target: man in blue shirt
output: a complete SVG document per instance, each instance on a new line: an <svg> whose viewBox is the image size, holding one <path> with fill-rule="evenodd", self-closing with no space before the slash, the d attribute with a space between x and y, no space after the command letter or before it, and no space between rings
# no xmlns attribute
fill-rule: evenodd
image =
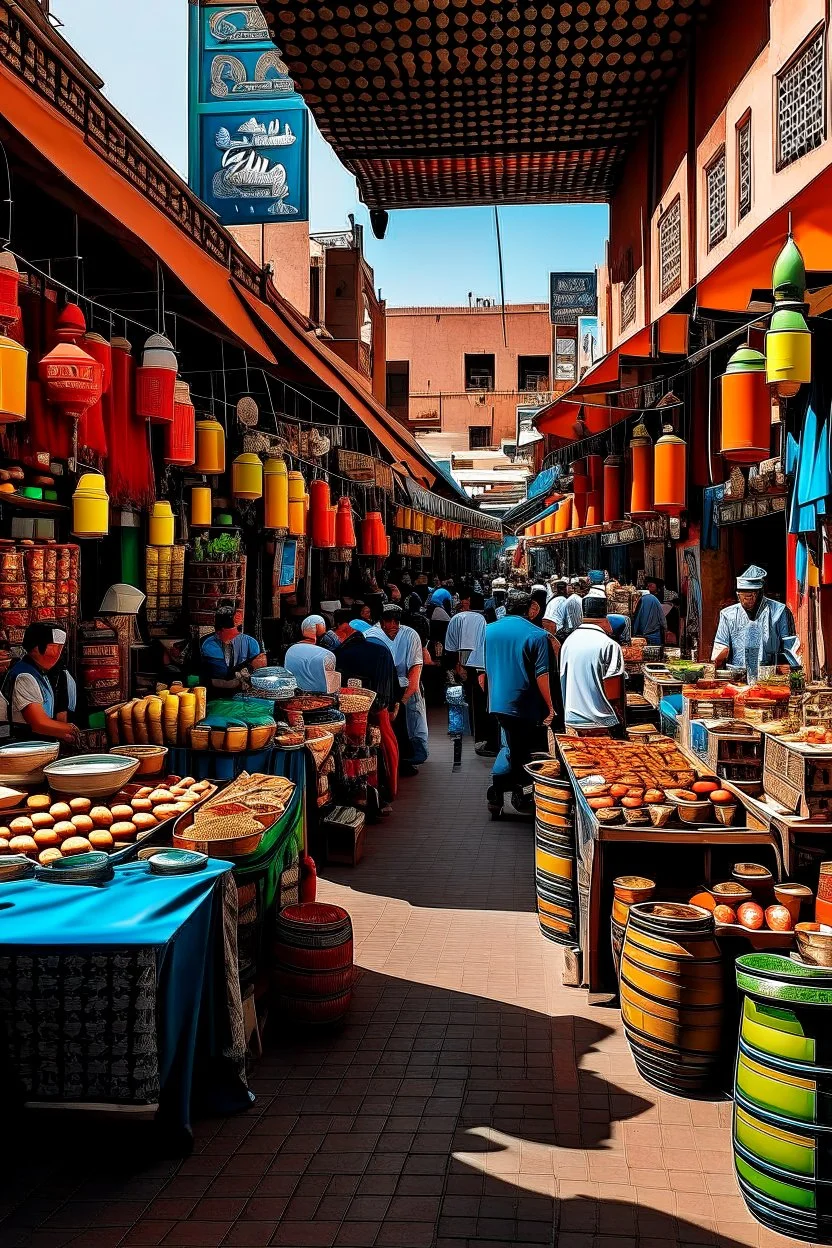
<svg viewBox="0 0 832 1248"><path fill-rule="evenodd" d="M268 659L256 639L242 632L242 612L237 612L231 602L220 602L215 617L215 632L205 637L200 646L200 670L202 683L214 697L239 691L242 686L242 672L246 669L252 670L265 665Z"/></svg>
<svg viewBox="0 0 832 1248"><path fill-rule="evenodd" d="M512 789L512 804L518 809L523 808L524 768L534 751L547 749L546 729L555 717L549 680L549 636L543 629L534 626L528 618L531 602L530 594L512 590L507 597L505 617L486 627L484 645L484 662L490 712L496 715L506 740L509 766L508 774L493 776L487 796L489 807L495 816L502 812L504 792Z"/></svg>

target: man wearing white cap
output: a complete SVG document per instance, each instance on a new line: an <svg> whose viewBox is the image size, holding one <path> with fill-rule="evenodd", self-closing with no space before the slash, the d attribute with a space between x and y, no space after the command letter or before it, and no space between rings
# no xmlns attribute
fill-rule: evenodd
<svg viewBox="0 0 832 1248"><path fill-rule="evenodd" d="M796 655L797 640L793 615L786 605L766 597L764 591L767 571L756 565L752 565L737 578L737 604L723 609L720 613L711 659L719 668L727 662L734 666L747 669L749 678L756 678L760 666L786 665L793 667L800 665Z"/></svg>
<svg viewBox="0 0 832 1248"><path fill-rule="evenodd" d="M565 617L568 589L568 581L566 577L552 578L551 582L553 593L547 604L543 619L543 626L548 631L555 634L565 627Z"/></svg>
<svg viewBox="0 0 832 1248"><path fill-rule="evenodd" d="M67 638L65 631L51 624L33 623L27 629L22 642L27 655L12 666L0 689L0 736L10 737L14 740L49 739L76 745L80 736L77 726L68 722L69 715L75 708L75 683L69 672L56 672ZM57 682L49 677L53 671L59 676Z"/></svg>
<svg viewBox="0 0 832 1248"><path fill-rule="evenodd" d="M567 631L572 632L583 624L583 600L589 589L588 583L584 578L573 577L569 584L570 593L565 602L563 623L562 627Z"/></svg>
<svg viewBox="0 0 832 1248"><path fill-rule="evenodd" d="M301 639L288 649L284 661L284 665L294 677L298 689L305 692L327 692L327 673L336 671L336 659L334 653L316 644L326 631L326 623L320 615L310 615L304 619L301 625Z"/></svg>

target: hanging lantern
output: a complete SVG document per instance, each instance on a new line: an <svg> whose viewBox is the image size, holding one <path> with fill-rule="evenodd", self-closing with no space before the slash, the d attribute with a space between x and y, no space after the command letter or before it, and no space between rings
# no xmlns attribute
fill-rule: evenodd
<svg viewBox="0 0 832 1248"><path fill-rule="evenodd" d="M72 499L73 507L72 535L76 537L89 539L107 536L109 529L109 500L103 475L92 472L81 475Z"/></svg>
<svg viewBox="0 0 832 1248"><path fill-rule="evenodd" d="M139 417L154 423L170 424L174 419L175 389L178 366L176 354L172 344L163 334L153 334L147 340L144 347L142 364L136 371L136 412Z"/></svg>
<svg viewBox="0 0 832 1248"><path fill-rule="evenodd" d="M435 536L436 528L435 519L430 516L426 517L425 530L426 534L430 536Z"/></svg>
<svg viewBox="0 0 832 1248"><path fill-rule="evenodd" d="M586 473L589 477L590 481L590 491L603 491L603 460L600 454L591 454L586 457Z"/></svg>
<svg viewBox="0 0 832 1248"><path fill-rule="evenodd" d="M328 512L331 505L330 488L327 482L322 479L316 479L310 484L309 491L310 504L309 521L309 533L312 546L322 548L328 546Z"/></svg>
<svg viewBox="0 0 832 1248"><path fill-rule="evenodd" d="M372 513L370 513L361 521L360 528L360 539L359 552L361 555L372 556L374 552L374 523L371 517Z"/></svg>
<svg viewBox="0 0 832 1248"><path fill-rule="evenodd" d="M653 506L655 511L676 516L680 515L686 508L687 458L687 446L684 440L675 433L672 423L663 426L663 433L654 446L654 495Z"/></svg>
<svg viewBox="0 0 832 1248"><path fill-rule="evenodd" d="M19 296L20 279L18 266L14 255L7 250L1 250L0 255L0 325L6 328L16 324L20 317Z"/></svg>
<svg viewBox="0 0 832 1248"><path fill-rule="evenodd" d="M425 518L422 512L414 512L414 529L416 532L423 533L425 529Z"/></svg>
<svg viewBox="0 0 832 1248"><path fill-rule="evenodd" d="M174 417L173 422L166 426L164 432L164 463L180 467L190 467L195 463L196 449L195 409L191 401L189 384L183 381L177 381L175 387Z"/></svg>
<svg viewBox="0 0 832 1248"><path fill-rule="evenodd" d="M214 417L207 417L196 422L196 461L194 465L195 472L206 475L219 475L225 472L225 434L222 426Z"/></svg>
<svg viewBox="0 0 832 1248"><path fill-rule="evenodd" d="M721 379L721 453L729 462L750 464L763 462L770 455L771 424L771 397L766 378L766 360L762 353L748 346L742 346L734 352Z"/></svg>
<svg viewBox="0 0 832 1248"><path fill-rule="evenodd" d="M557 511L553 511L544 518L543 531L546 536L555 534L555 527Z"/></svg>
<svg viewBox="0 0 832 1248"><path fill-rule="evenodd" d="M88 408L100 400L103 386L103 365L76 345L86 331L86 323L81 309L76 304L67 304L56 321L55 333L59 343L39 361L38 372L48 401L61 410L64 415L74 423L73 442L77 442L77 423Z"/></svg>
<svg viewBox="0 0 832 1248"><path fill-rule="evenodd" d="M356 545L356 536L351 506L351 499L347 496L342 496L338 501L335 525L335 546L344 549L354 549Z"/></svg>
<svg viewBox="0 0 832 1248"><path fill-rule="evenodd" d="M381 512L372 512L368 514L373 523L373 552L375 556L386 557L388 553L388 543L383 518Z"/></svg>
<svg viewBox="0 0 832 1248"><path fill-rule="evenodd" d="M261 498L263 494L263 465L258 455L251 453L244 453L237 456L232 463L232 493L235 498L245 500L255 500Z"/></svg>
<svg viewBox="0 0 832 1248"><path fill-rule="evenodd" d="M160 547L172 547L174 543L174 518L170 502L166 500L160 500L154 504L150 514L149 523L149 545Z"/></svg>
<svg viewBox="0 0 832 1248"><path fill-rule="evenodd" d="M191 490L191 527L206 527L211 525L212 517L212 493L210 487L204 486L194 486Z"/></svg>
<svg viewBox="0 0 832 1248"><path fill-rule="evenodd" d="M567 495L562 501L556 514L555 533L560 534L565 533L570 531L572 526L573 500L572 495Z"/></svg>
<svg viewBox="0 0 832 1248"><path fill-rule="evenodd" d="M586 497L586 512L585 523L587 527L595 527L601 525L602 521L602 496L600 490L591 490Z"/></svg>
<svg viewBox="0 0 832 1248"><path fill-rule="evenodd" d="M623 462L620 456L610 455L605 460L603 466L603 523L615 523L623 520L623 481L624 475Z"/></svg>
<svg viewBox="0 0 832 1248"><path fill-rule="evenodd" d="M289 519L288 471L285 462L281 459L272 457L266 460L264 467L264 524L266 529L288 529Z"/></svg>
<svg viewBox="0 0 832 1248"><path fill-rule="evenodd" d="M586 523L587 508L590 485L590 477L583 471L579 473L573 471L573 529L585 527ZM579 461L579 465L583 469L586 461Z"/></svg>
<svg viewBox="0 0 832 1248"><path fill-rule="evenodd" d="M794 397L803 385L811 381L811 334L803 315L807 283L805 264L792 235L790 220L788 238L774 265L772 279L775 308L765 340L765 348L767 380L781 398Z"/></svg>
<svg viewBox="0 0 832 1248"><path fill-rule="evenodd" d="M811 333L801 311L796 308L781 307L773 314L765 340L766 374L768 383L775 386L777 394L783 398L794 397L803 385L811 382Z"/></svg>
<svg viewBox="0 0 832 1248"><path fill-rule="evenodd" d="M327 548L334 548L336 544L335 537L336 528L337 506L332 506L327 509L326 526L326 544Z"/></svg>
<svg viewBox="0 0 832 1248"><path fill-rule="evenodd" d="M298 537L306 534L306 517L304 480L302 474L297 471L289 471L288 476L288 525L290 535Z"/></svg>
<svg viewBox="0 0 832 1248"><path fill-rule="evenodd" d="M649 515L653 513L653 445L646 426L640 421L634 429L630 443L631 459L631 493L629 514L633 517Z"/></svg>

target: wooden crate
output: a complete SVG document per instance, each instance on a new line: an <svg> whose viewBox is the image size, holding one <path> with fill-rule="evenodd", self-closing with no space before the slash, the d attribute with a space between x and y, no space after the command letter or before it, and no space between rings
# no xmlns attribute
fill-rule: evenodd
<svg viewBox="0 0 832 1248"><path fill-rule="evenodd" d="M734 699L715 697L719 690L704 691L701 696L693 697L683 696L683 716L690 720L712 720L717 719L728 720L734 718Z"/></svg>
<svg viewBox="0 0 832 1248"><path fill-rule="evenodd" d="M683 685L682 681L670 677L660 678L658 676L645 671L644 678L643 695L653 707L658 708L662 699L667 697L681 694Z"/></svg>
<svg viewBox="0 0 832 1248"><path fill-rule="evenodd" d="M741 721L715 720L706 723L707 737L707 752L704 759L714 774L725 774L717 769L722 764L750 764L755 762L762 766L763 746L761 734Z"/></svg>
<svg viewBox="0 0 832 1248"><path fill-rule="evenodd" d="M795 813L807 818L832 817L832 747L811 747L801 743L787 742L766 734L763 771L763 780L765 792Z"/></svg>

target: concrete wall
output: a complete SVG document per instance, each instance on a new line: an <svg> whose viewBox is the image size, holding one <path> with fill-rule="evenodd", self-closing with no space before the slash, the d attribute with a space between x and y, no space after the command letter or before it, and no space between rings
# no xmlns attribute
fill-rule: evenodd
<svg viewBox="0 0 832 1248"><path fill-rule="evenodd" d="M309 227L307 222L288 222L272 225L256 225L231 227L230 231L236 240L258 265L272 264L274 272L273 282L278 291L304 316L309 316L310 306L310 254Z"/></svg>
<svg viewBox="0 0 832 1248"><path fill-rule="evenodd" d="M491 426L491 445L498 446L502 438L514 438L516 431L516 407L533 400L533 396L518 390L518 360L520 356L544 356L548 360L551 380L552 332L547 304L508 305L506 309L506 346L500 307L484 309L463 307L387 308L387 361L409 361L410 371L409 427L457 433L457 449L468 449L468 426ZM494 355L494 391L465 391L465 355Z"/></svg>

